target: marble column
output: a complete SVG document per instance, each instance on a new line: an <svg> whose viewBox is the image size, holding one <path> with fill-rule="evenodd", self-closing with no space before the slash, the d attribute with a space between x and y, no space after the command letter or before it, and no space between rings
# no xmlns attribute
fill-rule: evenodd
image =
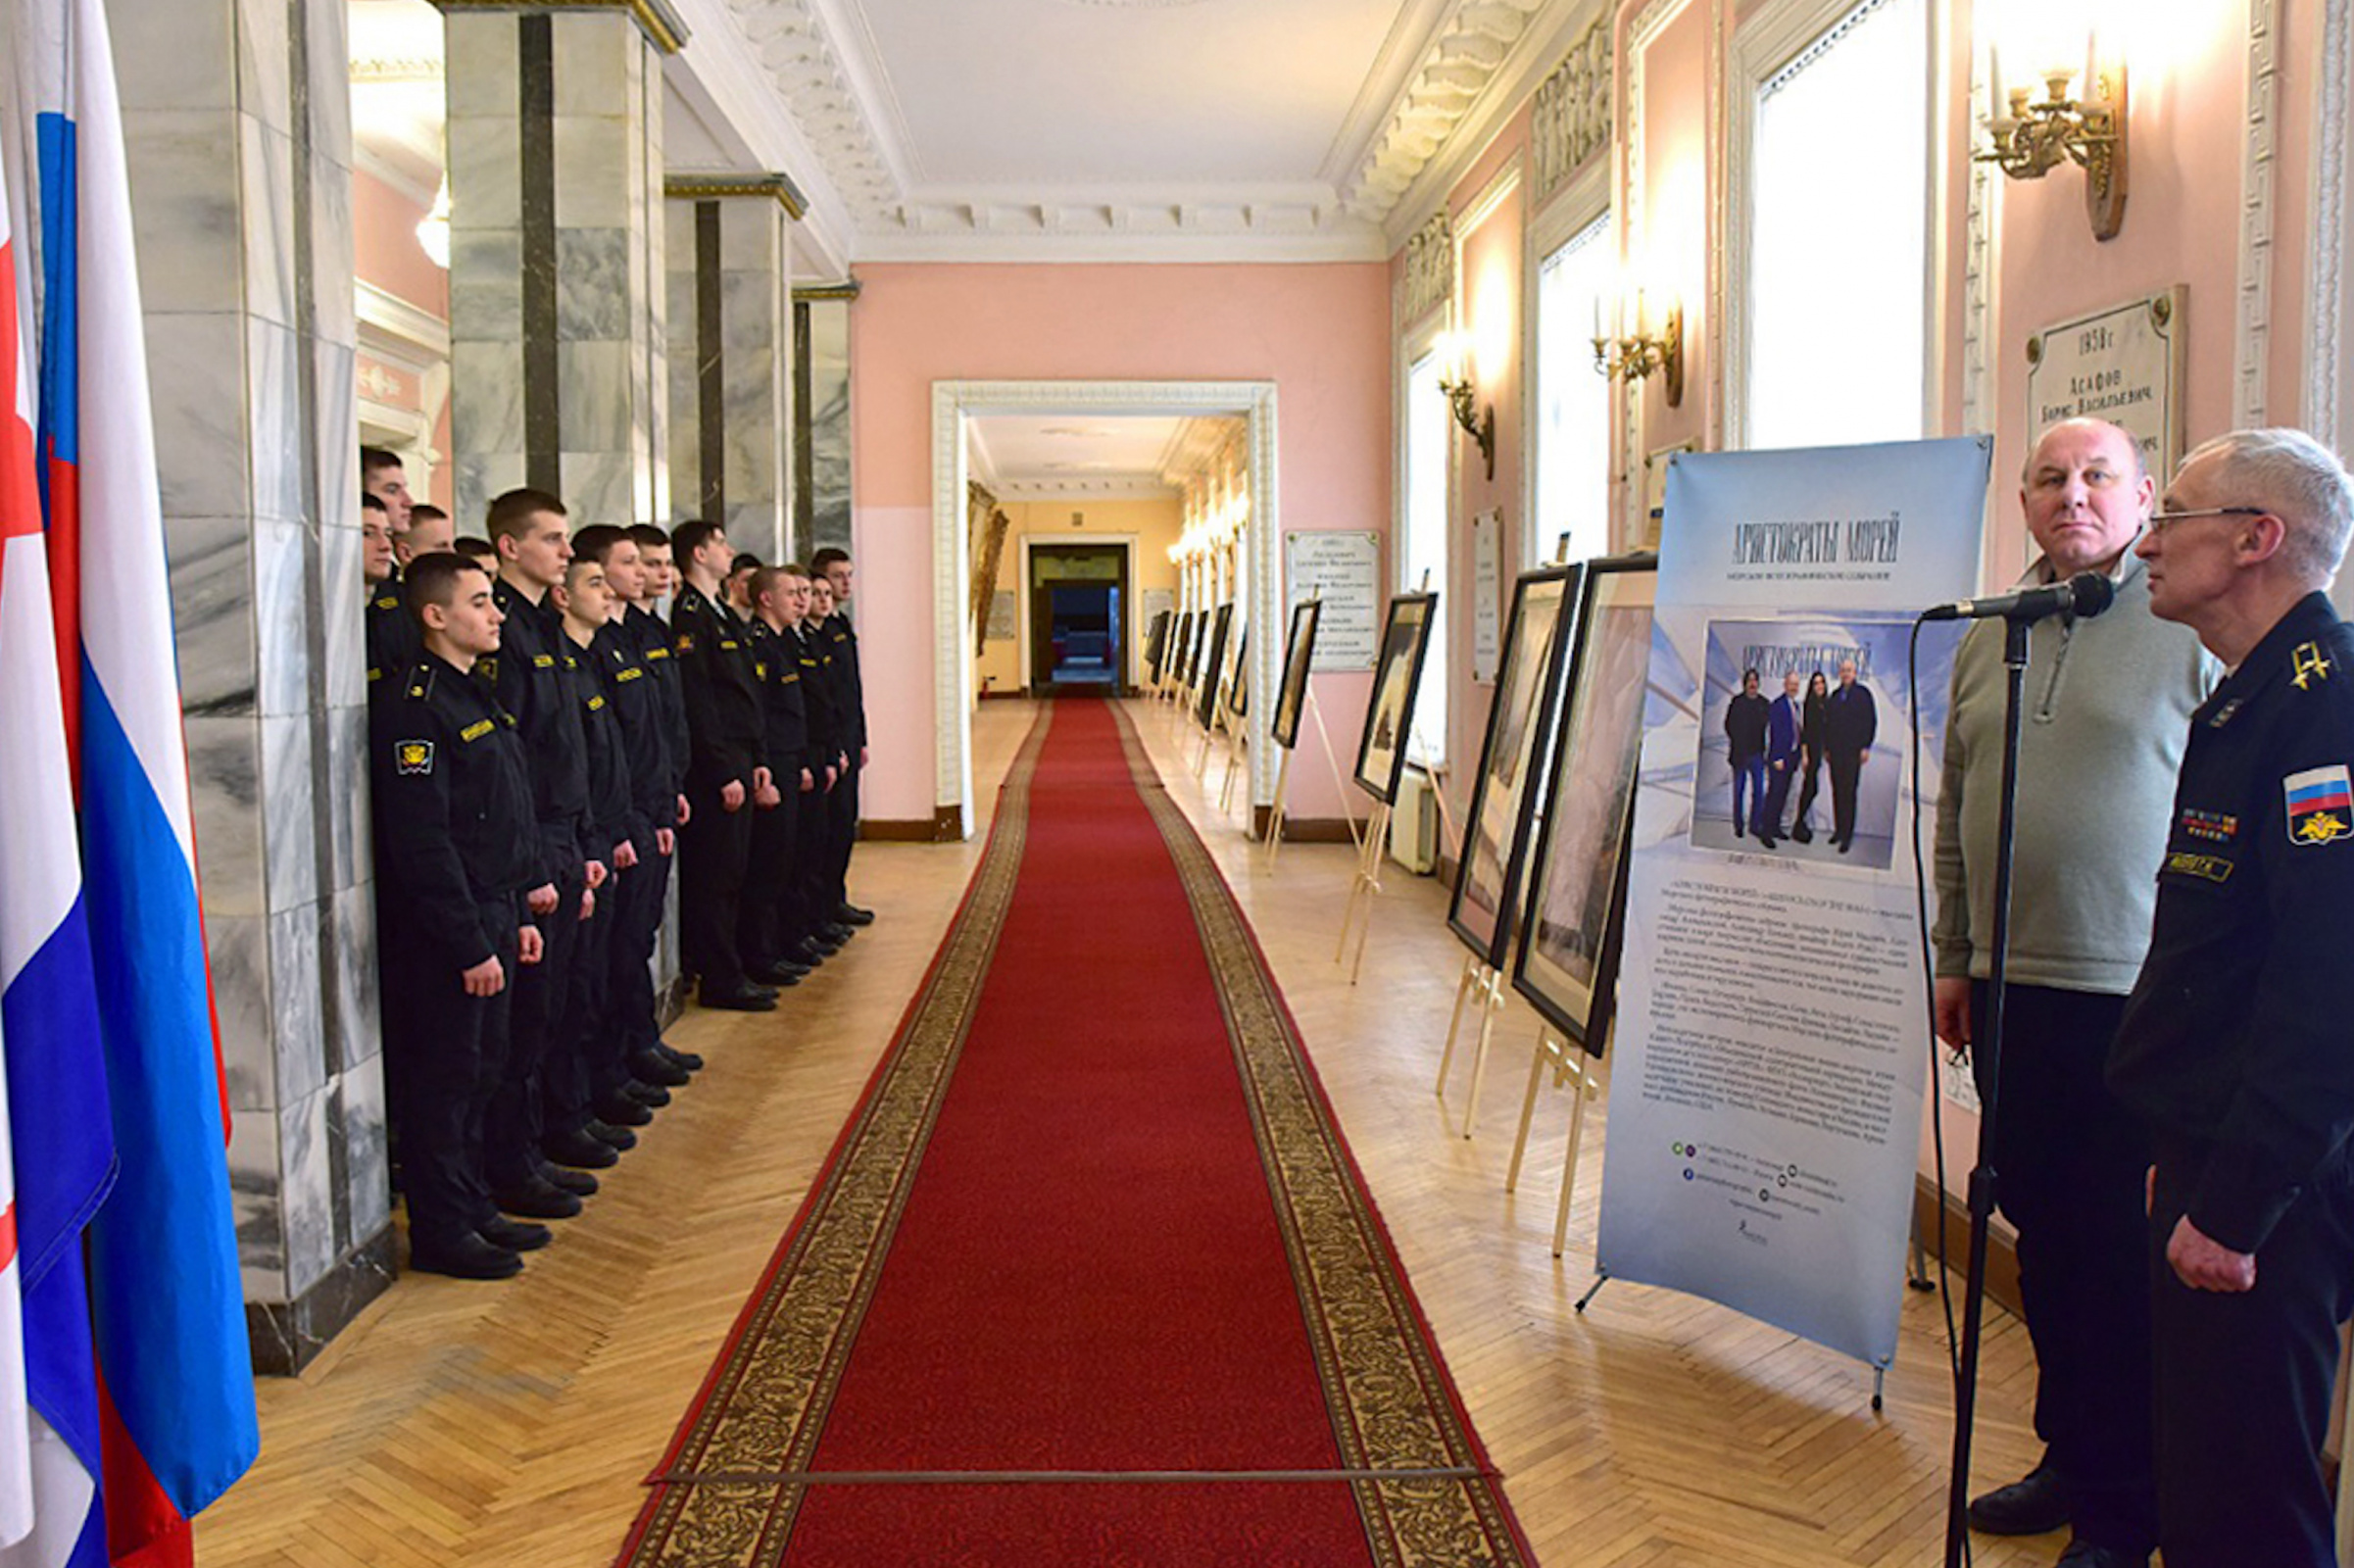
<svg viewBox="0 0 2354 1568"><path fill-rule="evenodd" d="M366 713L358 493L351 127L345 0L110 0L132 190L212 976L231 1105L230 1174L257 1369L295 1371L389 1280L392 1256L365 772Z"/></svg>
<svg viewBox="0 0 2354 1568"><path fill-rule="evenodd" d="M809 552L824 546L852 550L849 322L860 286L854 280L795 289L797 419L795 440L798 513L796 532Z"/></svg>
<svg viewBox="0 0 2354 1568"><path fill-rule="evenodd" d="M526 484L563 497L575 525L669 520L669 425L662 171L662 55L680 48L685 30L652 0L581 0L539 11L505 0L436 0L445 14L451 235L452 433L455 510L463 530L475 529L491 497Z"/></svg>
<svg viewBox="0 0 2354 1568"><path fill-rule="evenodd" d="M672 493L683 513L721 521L732 543L766 560L805 559L809 546L793 532L794 339L788 224L804 213L804 201L786 174L682 174L668 176L667 286L671 339Z"/></svg>

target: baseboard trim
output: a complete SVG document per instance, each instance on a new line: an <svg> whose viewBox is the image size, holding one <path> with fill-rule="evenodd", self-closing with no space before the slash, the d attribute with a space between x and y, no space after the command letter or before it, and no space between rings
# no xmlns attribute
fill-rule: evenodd
<svg viewBox="0 0 2354 1568"><path fill-rule="evenodd" d="M858 838L868 841L935 844L958 842L962 836L962 815L959 807L937 807L933 816L927 819L861 819L858 825Z"/></svg>
<svg viewBox="0 0 2354 1568"><path fill-rule="evenodd" d="M1354 843L1356 830L1352 819L1345 817L1316 818L1286 815L1281 833L1285 842L1311 843ZM1257 823L1259 838L1264 838L1264 819Z"/></svg>
<svg viewBox="0 0 2354 1568"><path fill-rule="evenodd" d="M1989 1232L1986 1276L1986 1297L2016 1316L2024 1316L2019 1287L2019 1266L2014 1240L2000 1229ZM1948 1190L1943 1194L1942 1230L1946 1259L1958 1282L1966 1275L1969 1253L1970 1215L1964 1195ZM1915 1233L1928 1250L1931 1266L1935 1266L1940 1216L1937 1186L1932 1176L1916 1174Z"/></svg>

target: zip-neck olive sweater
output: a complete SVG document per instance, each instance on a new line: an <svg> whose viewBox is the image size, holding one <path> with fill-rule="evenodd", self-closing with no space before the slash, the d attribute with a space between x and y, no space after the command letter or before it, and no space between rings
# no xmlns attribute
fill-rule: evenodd
<svg viewBox="0 0 2354 1568"><path fill-rule="evenodd" d="M2015 983L2118 996L2131 992L2149 942L2157 872L2168 840L2176 782L2192 713L2222 674L2188 628L2153 616L2143 564L2129 550L2117 570L2115 600L2106 613L2072 623L2050 616L2032 627L2023 704L2008 976ZM2003 624L1987 619L1972 626L1955 658L1936 839L1936 958L1939 977L1989 974L2004 710ZM2043 580L2041 563L2028 581Z"/></svg>

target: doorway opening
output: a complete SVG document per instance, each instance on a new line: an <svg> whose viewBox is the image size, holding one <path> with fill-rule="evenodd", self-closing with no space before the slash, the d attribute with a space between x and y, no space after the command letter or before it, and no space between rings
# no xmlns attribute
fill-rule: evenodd
<svg viewBox="0 0 2354 1568"><path fill-rule="evenodd" d="M1124 612L1129 600L1130 549L1125 544L1038 546L1027 551L1030 646L1029 688L1034 695L1124 695Z"/></svg>

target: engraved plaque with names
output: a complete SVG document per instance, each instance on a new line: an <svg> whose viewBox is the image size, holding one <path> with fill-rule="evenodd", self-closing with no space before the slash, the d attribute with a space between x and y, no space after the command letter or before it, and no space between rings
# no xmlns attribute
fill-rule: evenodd
<svg viewBox="0 0 2354 1568"><path fill-rule="evenodd" d="M2179 285L2085 317L2048 326L2028 339L2028 445L2049 424L2071 417L2097 417L2116 424L2134 434L2150 471L2162 488L2182 455L2186 287Z"/></svg>

